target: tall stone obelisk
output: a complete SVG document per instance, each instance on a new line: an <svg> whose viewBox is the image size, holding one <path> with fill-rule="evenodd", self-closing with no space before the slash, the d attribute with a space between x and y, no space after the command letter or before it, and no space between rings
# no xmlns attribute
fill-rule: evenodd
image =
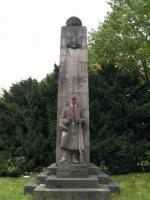
<svg viewBox="0 0 150 200"><path fill-rule="evenodd" d="M58 96L57 119L57 127L56 158L57 163L61 158L61 149L60 147L62 135L59 125L61 113L62 113L64 108L71 103L71 97L74 95L77 99L77 103L84 113L85 120L86 124L83 135L84 141L84 159L85 163L89 164L89 101L88 78L88 63L87 40L87 30L85 26L82 26L82 23L80 19L76 17L72 17L67 20L66 25L61 28L60 54L60 59L58 87Z"/></svg>

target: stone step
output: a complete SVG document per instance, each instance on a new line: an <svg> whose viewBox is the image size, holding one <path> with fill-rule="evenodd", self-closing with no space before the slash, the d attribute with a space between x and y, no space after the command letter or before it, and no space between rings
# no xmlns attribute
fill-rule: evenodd
<svg viewBox="0 0 150 200"><path fill-rule="evenodd" d="M110 189L111 193L120 193L120 188L118 184L114 182L109 182L111 183L107 184L107 187Z"/></svg>
<svg viewBox="0 0 150 200"><path fill-rule="evenodd" d="M86 178L59 178L55 176L51 175L53 176L48 176L46 179L46 188L97 188L99 184L98 185L98 180L97 176L89 176Z"/></svg>
<svg viewBox="0 0 150 200"><path fill-rule="evenodd" d="M37 184L32 182L30 182L24 186L24 194L28 194L32 195L33 191L37 186Z"/></svg>
<svg viewBox="0 0 150 200"><path fill-rule="evenodd" d="M88 172L88 175L98 175L100 172L100 168L95 165L96 164L90 163L87 169L88 170L87 174ZM57 171L57 168L56 163L55 163L51 164L51 165L47 167L47 171L48 175L56 175Z"/></svg>
<svg viewBox="0 0 150 200"><path fill-rule="evenodd" d="M49 175L56 175L57 168L56 163L55 163L51 164L51 165L47 167L47 171Z"/></svg>
<svg viewBox="0 0 150 200"><path fill-rule="evenodd" d="M106 184L110 183L111 179L110 181L110 178L106 173L102 172L97 176L100 184Z"/></svg>
<svg viewBox="0 0 150 200"><path fill-rule="evenodd" d="M38 183L40 184L44 184L48 175L47 176L47 172L40 172L42 173L38 174L36 178Z"/></svg>
<svg viewBox="0 0 150 200"><path fill-rule="evenodd" d="M88 168L88 175L96 175L100 174L101 171L100 168L95 165L96 164L90 163L89 167Z"/></svg>
<svg viewBox="0 0 150 200"><path fill-rule="evenodd" d="M88 165L86 164L72 164L60 163L58 164L57 165L57 171L56 176L59 177L64 178L77 177L75 178L80 177L88 177Z"/></svg>
<svg viewBox="0 0 150 200"><path fill-rule="evenodd" d="M38 186L38 187L35 188L33 192L33 198L37 200L94 200L111 200L111 193L109 189L107 188L56 188L50 189Z"/></svg>

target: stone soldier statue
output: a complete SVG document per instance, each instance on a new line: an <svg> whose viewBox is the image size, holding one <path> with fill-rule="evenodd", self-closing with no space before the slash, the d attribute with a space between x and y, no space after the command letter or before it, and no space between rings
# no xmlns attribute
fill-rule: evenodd
<svg viewBox="0 0 150 200"><path fill-rule="evenodd" d="M60 123L59 125L62 131L61 146L62 152L62 156L60 161L59 162L73 163L76 164L80 163L84 163L83 153L84 149L83 129L84 129L85 124L85 120L83 116L83 113L76 104L76 97L74 96L72 96L71 101L71 105L67 106L63 111L60 119Z"/></svg>

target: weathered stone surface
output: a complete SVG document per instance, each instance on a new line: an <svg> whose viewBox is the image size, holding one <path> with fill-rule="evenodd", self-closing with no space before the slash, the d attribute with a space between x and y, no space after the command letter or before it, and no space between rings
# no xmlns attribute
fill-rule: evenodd
<svg viewBox="0 0 150 200"><path fill-rule="evenodd" d="M97 188L98 186L98 180L97 176L90 176L86 178L59 178L55 176L48 176L46 180L46 188Z"/></svg>
<svg viewBox="0 0 150 200"><path fill-rule="evenodd" d="M120 188L118 184L114 182L111 181L107 186L109 188L112 193L120 193Z"/></svg>
<svg viewBox="0 0 150 200"><path fill-rule="evenodd" d="M102 184L106 184L110 183L110 178L106 173L102 172L98 175L98 177L99 183Z"/></svg>
<svg viewBox="0 0 150 200"><path fill-rule="evenodd" d="M57 177L67 177L65 178L70 177L68 178L73 177L88 177L88 165L84 164L66 164L60 163L59 165L58 163L57 174L56 172Z"/></svg>
<svg viewBox="0 0 150 200"><path fill-rule="evenodd" d="M47 177L47 172L41 172L41 173L37 175L37 179L38 183L43 184L44 184Z"/></svg>
<svg viewBox="0 0 150 200"><path fill-rule="evenodd" d="M96 164L91 163L88 168L88 175L99 175L100 173L100 168L95 165Z"/></svg>
<svg viewBox="0 0 150 200"><path fill-rule="evenodd" d="M30 182L30 184L29 182L26 186L25 184L24 190L24 194L28 194L32 195L34 189L36 188L37 184L35 183Z"/></svg>
<svg viewBox="0 0 150 200"><path fill-rule="evenodd" d="M55 163L51 164L51 165L47 167L47 174L50 175L56 175L57 168L56 163Z"/></svg>
<svg viewBox="0 0 150 200"><path fill-rule="evenodd" d="M83 131L84 146L83 159L86 164L89 164L89 105L88 82L88 63L87 40L87 31L86 27L82 26L72 25L71 27L72 21L71 17L66 24L70 24L61 28L61 35L60 58L59 72L58 89L58 96L57 119L57 130L56 153L56 164L62 158L61 141L62 136L62 132L59 126L60 117L65 106L70 103L71 95L75 95L77 99L77 105L79 105L80 109L84 109L84 114L86 125L85 129ZM77 24L74 21L73 24ZM73 22L74 20L76 18L73 18Z"/></svg>
<svg viewBox="0 0 150 200"><path fill-rule="evenodd" d="M82 26L82 23L80 19L74 16L72 17L70 17L66 22L66 26Z"/></svg>
<svg viewBox="0 0 150 200"><path fill-rule="evenodd" d="M105 188L69 188L65 188L47 189L42 187L38 187L34 190L33 194L34 200L111 200L111 194L109 189Z"/></svg>

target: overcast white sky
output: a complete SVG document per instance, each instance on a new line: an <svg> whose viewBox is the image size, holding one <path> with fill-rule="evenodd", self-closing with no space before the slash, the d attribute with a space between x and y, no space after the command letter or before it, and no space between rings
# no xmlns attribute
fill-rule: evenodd
<svg viewBox="0 0 150 200"><path fill-rule="evenodd" d="M53 66L55 62L59 65L59 54L60 36L60 32L61 26L65 25L67 19L72 16L76 16L80 18L84 26L87 26L89 32L93 28L97 28L98 24L103 21L106 14L110 9L105 0L53 0L0 0L0 89L3 88L8 89L11 85L11 84L30 77L35 78L40 81L42 79L49 73L53 70Z"/></svg>

